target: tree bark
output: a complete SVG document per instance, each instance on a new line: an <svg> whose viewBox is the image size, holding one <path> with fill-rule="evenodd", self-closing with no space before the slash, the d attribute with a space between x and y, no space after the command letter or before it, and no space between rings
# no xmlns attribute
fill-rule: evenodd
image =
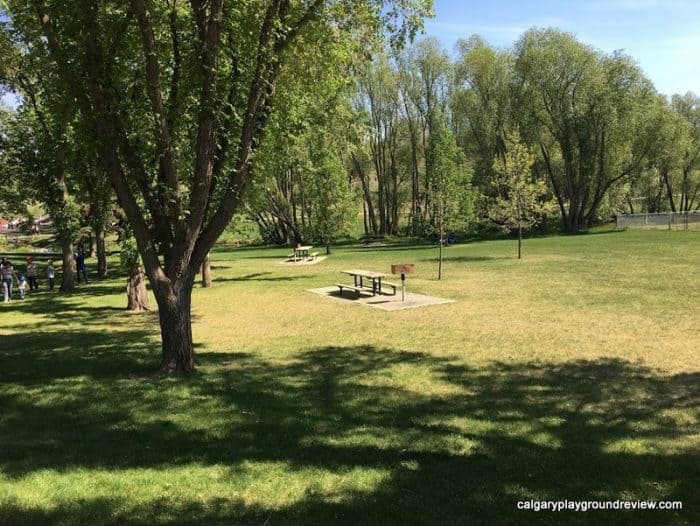
<svg viewBox="0 0 700 526"><path fill-rule="evenodd" d="M105 241L105 233L103 228L101 228L96 230L95 234L96 244L97 267L97 271L98 277L102 278L106 276L107 272L107 263Z"/></svg>
<svg viewBox="0 0 700 526"><path fill-rule="evenodd" d="M363 198L362 202L363 218L364 233L367 235L369 234L369 229L367 211L367 207L365 202Z"/></svg>
<svg viewBox="0 0 700 526"><path fill-rule="evenodd" d="M210 253L208 253L203 262L202 267L202 287L206 288L212 286L211 266L211 262Z"/></svg>
<svg viewBox="0 0 700 526"><path fill-rule="evenodd" d="M416 227L417 220L421 213L419 197L420 193L419 182L418 147L418 142L414 123L409 109L407 97L404 97L404 106L408 125L411 148L411 159L412 163L411 172L411 209L409 222L410 234L414 236L417 234Z"/></svg>
<svg viewBox="0 0 700 526"><path fill-rule="evenodd" d="M62 292L73 292L75 288L74 282L73 267L74 259L72 242L69 235L64 234L61 241L62 251L62 269L63 267L61 285L59 289Z"/></svg>
<svg viewBox="0 0 700 526"><path fill-rule="evenodd" d="M377 235L378 231L377 223L369 185L368 177L359 159L353 154L353 161L357 174L362 186L364 202L366 207L366 215L369 228L365 228L367 234Z"/></svg>
<svg viewBox="0 0 700 526"><path fill-rule="evenodd" d="M442 279L442 246L445 241L445 219L444 210L442 207L444 203L440 202L438 205L438 209L437 213L439 214L438 221L438 234L440 247L438 253L438 281Z"/></svg>
<svg viewBox="0 0 700 526"><path fill-rule="evenodd" d="M97 252L96 245L96 239L92 232L88 232L89 253L90 257L95 257Z"/></svg>
<svg viewBox="0 0 700 526"><path fill-rule="evenodd" d="M131 266L127 280L127 300L128 298L127 310L139 312L145 310L149 310L149 300L146 285L146 279L138 262Z"/></svg>
<svg viewBox="0 0 700 526"><path fill-rule="evenodd" d="M162 359L159 371L164 374L180 373L194 371L195 367L194 349L191 326L191 296L195 276L191 275L178 282L159 282L154 291L158 302L162 344Z"/></svg>

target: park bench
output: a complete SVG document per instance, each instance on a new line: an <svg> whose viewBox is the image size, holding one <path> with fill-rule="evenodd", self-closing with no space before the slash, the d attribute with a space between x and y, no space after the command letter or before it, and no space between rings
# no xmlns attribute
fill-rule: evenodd
<svg viewBox="0 0 700 526"><path fill-rule="evenodd" d="M319 256L319 252L314 252L308 255L310 260L314 260Z"/></svg>
<svg viewBox="0 0 700 526"><path fill-rule="evenodd" d="M360 294L364 289L361 287L345 284L340 283L336 283L335 286L339 287L341 297L343 294L343 290L346 289L354 291L357 295L357 299L359 299L360 295Z"/></svg>

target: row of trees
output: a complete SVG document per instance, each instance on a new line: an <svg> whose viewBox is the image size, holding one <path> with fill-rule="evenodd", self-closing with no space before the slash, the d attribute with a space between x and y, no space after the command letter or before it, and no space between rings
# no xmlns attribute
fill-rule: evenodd
<svg viewBox="0 0 700 526"><path fill-rule="evenodd" d="M400 73L394 70L395 63L377 42L374 46L375 60L369 60L355 49L345 48L331 55L332 43L326 46L327 64L314 54L301 60L302 68L293 75L294 82L287 85L271 121L265 143L258 154L256 168L257 176L246 203L267 239L278 243L297 242L307 238L328 243L355 218L361 205L364 228L367 235L382 236L404 233L436 235L448 216L450 229L466 227L472 215L471 169L463 153L458 150L447 106L448 58L430 42L391 53L402 58L406 70ZM415 69L411 90L401 83ZM419 69L431 79L425 92ZM441 206L461 212L448 214L438 212ZM436 53L441 57L439 69L433 65ZM447 165L452 169L448 178L443 168ZM442 205L434 198L440 195Z"/></svg>
<svg viewBox="0 0 700 526"><path fill-rule="evenodd" d="M319 73L319 65L306 65L304 72L313 71L312 82L303 73L298 86L304 94L314 93L314 102L292 96L284 120L297 122L297 133L276 138L260 153L268 184L257 191L253 207L263 230L273 242L292 242L308 236L320 240L319 230L336 233L357 211L352 192L361 205L366 235L435 235L445 225L452 230L479 223L520 231L541 221L559 222L565 231L575 233L622 211L690 211L700 206L700 100L691 93L666 98L658 93L631 58L621 53L605 54L558 30L528 30L510 50L493 48L477 36L460 42L453 59L431 38L399 51L377 48L372 61L335 59L353 73L354 80ZM448 181L439 172L437 163L446 142L457 146L460 156ZM514 161L525 156L530 161L523 174L514 179L512 169L505 167L510 143L515 145ZM447 222L438 220L436 196L444 196L461 215ZM312 208L320 206L317 198L328 204L333 218L319 229ZM511 194L538 196L529 206L511 208ZM328 182L325 194L312 185L320 172Z"/></svg>
<svg viewBox="0 0 700 526"><path fill-rule="evenodd" d="M605 54L575 40L571 35L552 29L527 31L510 50L492 48L478 36L459 42L456 58L452 61L435 40L426 40L398 55L379 57L359 80L357 109L369 131L363 145L366 162L377 182L377 193L363 192L365 210L379 210L378 221L369 220L368 233L398 234L397 211L408 212L407 231L420 234L435 227L430 202L435 175L432 152L437 124L447 119L450 135L468 161L463 170L472 171L471 190L477 219L486 219L511 229L519 213L504 214L515 183L505 185L500 167L506 162L510 143L532 160L526 169L529 194L539 195L530 217L521 217L520 226L548 216L558 216L566 232L577 232L620 211L690 211L700 206L700 101L694 94L674 95L670 101L658 93L631 58L620 53ZM364 189L367 172L358 161L353 167Z"/></svg>

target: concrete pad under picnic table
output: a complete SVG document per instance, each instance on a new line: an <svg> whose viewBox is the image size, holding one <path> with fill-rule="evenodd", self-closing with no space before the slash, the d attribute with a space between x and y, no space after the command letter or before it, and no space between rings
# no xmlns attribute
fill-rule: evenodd
<svg viewBox="0 0 700 526"><path fill-rule="evenodd" d="M401 301L401 294L399 289L396 295L377 294L376 296L372 296L370 291L361 293L358 299L355 293L350 292L346 292L341 296L338 286L330 286L312 289L307 289L307 291L338 301L350 303L355 303L390 311L434 305L450 303L454 303L455 300L423 295L409 292L406 293L405 301Z"/></svg>

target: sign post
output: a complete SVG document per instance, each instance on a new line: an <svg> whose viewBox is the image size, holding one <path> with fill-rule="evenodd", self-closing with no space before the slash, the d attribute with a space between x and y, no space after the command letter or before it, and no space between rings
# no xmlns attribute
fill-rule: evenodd
<svg viewBox="0 0 700 526"><path fill-rule="evenodd" d="M406 283L406 274L411 274L415 272L415 264L391 264L391 270L392 274L401 274L402 301L405 301Z"/></svg>

